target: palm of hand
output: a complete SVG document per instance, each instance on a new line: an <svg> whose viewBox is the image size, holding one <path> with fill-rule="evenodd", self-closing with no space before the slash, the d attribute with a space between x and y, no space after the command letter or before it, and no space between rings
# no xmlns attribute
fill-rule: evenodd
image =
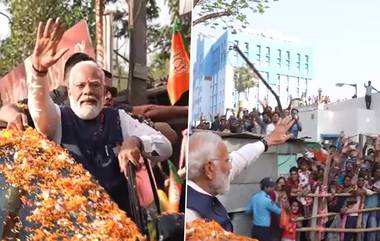
<svg viewBox="0 0 380 241"><path fill-rule="evenodd" d="M52 19L49 19L45 27L42 22L39 24L37 32L37 38L33 54L33 66L37 71L42 72L47 72L48 68L55 64L68 50L68 48L64 49L57 50L58 44L62 37L64 32L64 28L60 25L58 17L54 23Z"/></svg>
<svg viewBox="0 0 380 241"><path fill-rule="evenodd" d="M275 144L280 144L284 142L291 137L287 134L287 133L290 127L293 123L293 122L290 117L287 117L282 120L280 120L273 132L267 137L270 138L274 145Z"/></svg>
<svg viewBox="0 0 380 241"><path fill-rule="evenodd" d="M56 51L58 43L59 42L57 42L45 37L41 37L43 38L37 40L36 45L36 47L34 53L34 63L36 64L36 68L45 70L46 69L53 65L58 59L56 57Z"/></svg>

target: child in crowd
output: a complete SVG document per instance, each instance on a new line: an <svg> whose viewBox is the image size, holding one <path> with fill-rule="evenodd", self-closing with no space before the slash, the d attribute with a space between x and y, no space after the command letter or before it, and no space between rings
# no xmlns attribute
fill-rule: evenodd
<svg viewBox="0 0 380 241"><path fill-rule="evenodd" d="M296 221L298 217L302 216L301 211L301 204L295 199L294 198L291 202L290 211L288 215L287 214L288 221L287 219L287 224L283 229L281 240L282 241L296 241L297 236L296 229L298 227L302 227L301 222Z"/></svg>

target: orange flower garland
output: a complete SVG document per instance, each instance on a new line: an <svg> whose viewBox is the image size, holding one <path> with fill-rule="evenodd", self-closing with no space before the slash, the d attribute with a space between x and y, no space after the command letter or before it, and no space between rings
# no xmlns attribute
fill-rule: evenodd
<svg viewBox="0 0 380 241"><path fill-rule="evenodd" d="M0 131L0 155L3 161L0 167L0 171L5 177L9 184L20 189L23 194L21 198L23 205L33 206L33 210L27 220L40 226L36 229L31 229L28 239L32 241L49 240L71 240L75 241L96 240L118 241L123 240L133 241L144 240L137 227L111 199L105 191L80 164L76 163L63 148L48 140L33 129L28 129L24 132L9 130Z"/></svg>
<svg viewBox="0 0 380 241"><path fill-rule="evenodd" d="M230 232L225 231L217 222L213 221L208 222L202 219L197 219L192 222L187 224L186 231L186 240L189 241L258 241L258 240L243 236L240 236Z"/></svg>

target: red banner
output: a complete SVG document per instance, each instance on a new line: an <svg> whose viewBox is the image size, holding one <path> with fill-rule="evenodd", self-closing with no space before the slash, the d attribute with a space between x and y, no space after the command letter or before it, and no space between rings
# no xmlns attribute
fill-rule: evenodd
<svg viewBox="0 0 380 241"><path fill-rule="evenodd" d="M59 48L70 48L61 59L53 66L49 69L50 83L50 90L56 88L60 85L66 85L63 79L64 64L71 55L76 52L84 52L95 59L94 49L93 50L87 24L85 20L82 20L66 31L58 47ZM26 75L24 63L23 63L11 71L0 80L0 90L1 100L3 104L15 103L27 97ZM24 61L29 61L30 57Z"/></svg>

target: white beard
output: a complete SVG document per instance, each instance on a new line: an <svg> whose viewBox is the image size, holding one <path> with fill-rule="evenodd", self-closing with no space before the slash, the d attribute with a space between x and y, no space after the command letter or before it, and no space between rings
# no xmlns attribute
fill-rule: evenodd
<svg viewBox="0 0 380 241"><path fill-rule="evenodd" d="M74 113L81 119L86 120L90 120L96 118L100 113L103 107L103 103L98 101L97 104L98 105L91 105L83 104L82 106L78 103L80 102L75 101L72 96L69 96L70 106Z"/></svg>
<svg viewBox="0 0 380 241"><path fill-rule="evenodd" d="M215 178L212 182L211 184L213 189L219 194L224 194L229 191L230 187L230 179L228 174L224 174L219 168L217 174Z"/></svg>

